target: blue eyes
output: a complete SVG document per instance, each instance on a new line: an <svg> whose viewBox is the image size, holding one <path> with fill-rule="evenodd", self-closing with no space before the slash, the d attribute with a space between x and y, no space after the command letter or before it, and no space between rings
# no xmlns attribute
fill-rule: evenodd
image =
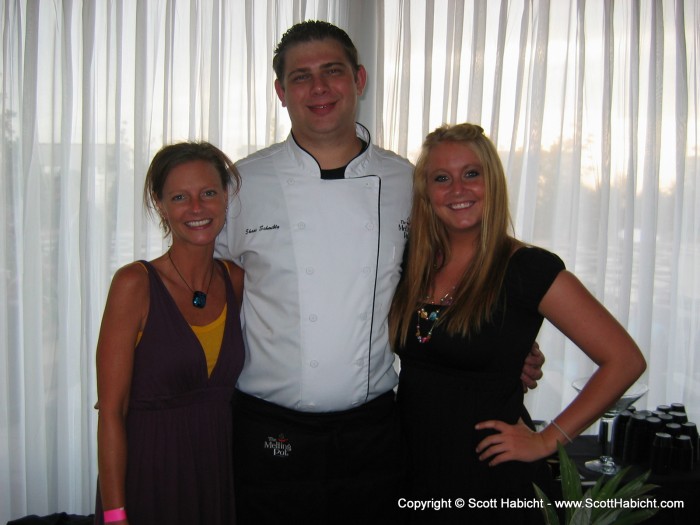
<svg viewBox="0 0 700 525"><path fill-rule="evenodd" d="M470 170L463 173L462 177L465 179L472 179L480 176L480 172L476 170ZM433 177L434 181L439 183L444 182L448 182L452 179L449 175L443 174L438 174Z"/></svg>
<svg viewBox="0 0 700 525"><path fill-rule="evenodd" d="M217 196L218 192L215 190L207 190L202 193L203 198L212 198ZM170 199L174 202L181 202L185 200L186 196L182 194L178 194L174 196Z"/></svg>

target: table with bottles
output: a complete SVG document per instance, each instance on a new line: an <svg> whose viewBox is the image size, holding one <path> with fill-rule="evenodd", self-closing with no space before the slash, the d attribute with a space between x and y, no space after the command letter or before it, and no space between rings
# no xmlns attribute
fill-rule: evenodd
<svg viewBox="0 0 700 525"><path fill-rule="evenodd" d="M678 402L659 406L654 410L639 410L632 406L618 415L613 422L611 450L616 462L630 469L625 479L630 480L650 470L648 483L659 486L649 494L660 502L681 502L683 504L673 503L677 508L663 508L647 523L670 524L696 523L700 515L700 441L698 437L697 422L689 421L684 405ZM584 467L587 460L600 456L603 436L582 435L566 447L567 452L577 466L584 485L591 485L602 475Z"/></svg>

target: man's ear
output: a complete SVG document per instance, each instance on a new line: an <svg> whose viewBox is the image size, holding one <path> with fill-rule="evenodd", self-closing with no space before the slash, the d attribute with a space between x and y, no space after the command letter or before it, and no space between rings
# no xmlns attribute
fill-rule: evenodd
<svg viewBox="0 0 700 525"><path fill-rule="evenodd" d="M367 78L367 74L366 70L364 66L360 65L355 75L357 88L357 93L359 97L363 94L366 84Z"/></svg>
<svg viewBox="0 0 700 525"><path fill-rule="evenodd" d="M283 107L286 107L286 100L284 87L280 81L279 79L276 79L274 83L275 90L277 94L277 95L281 102Z"/></svg>

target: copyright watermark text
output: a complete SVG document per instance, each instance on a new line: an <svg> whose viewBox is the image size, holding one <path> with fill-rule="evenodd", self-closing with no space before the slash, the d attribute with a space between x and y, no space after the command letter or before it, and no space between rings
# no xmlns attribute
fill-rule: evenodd
<svg viewBox="0 0 700 525"><path fill-rule="evenodd" d="M397 504L399 508L415 511L439 511L447 509L542 509L549 505L558 508L618 508L651 509L673 508L678 509L684 508L684 502L680 500L674 501L657 500L653 498L594 500L590 499L571 501L555 501L551 503L546 503L540 499L495 498L485 499L470 498L466 499L460 498L419 499L399 498Z"/></svg>
<svg viewBox="0 0 700 525"><path fill-rule="evenodd" d="M422 500L416 499L399 498L397 503L399 508L420 511L439 511L445 509L460 509L464 508L475 509L521 508L544 508L544 502L539 499L518 499L502 498L480 499L472 498L466 499L460 498L450 499L452 498L429 499Z"/></svg>

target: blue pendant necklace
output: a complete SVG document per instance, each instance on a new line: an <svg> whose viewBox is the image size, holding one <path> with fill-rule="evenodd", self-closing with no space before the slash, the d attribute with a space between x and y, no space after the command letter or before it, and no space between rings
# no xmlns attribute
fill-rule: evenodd
<svg viewBox="0 0 700 525"><path fill-rule="evenodd" d="M213 261L212 263L210 276L206 292L204 292L197 290L193 290L189 285L180 272L172 259L171 254L169 249L167 253L170 261L173 267L183 282L187 287L193 294L192 303L194 307L202 309L206 306L207 296L212 281L214 270Z"/></svg>
<svg viewBox="0 0 700 525"><path fill-rule="evenodd" d="M451 293L454 289L454 287L439 300L439 307L435 310L431 312L426 311L425 307L427 303L424 303L417 311L418 316L416 323L416 338L420 344L424 344L430 341L435 326L440 317L440 313L444 307L451 305L453 300ZM427 334L422 337L420 324L422 320L427 321L432 323ZM425 300L430 302L430 297L426 297Z"/></svg>

